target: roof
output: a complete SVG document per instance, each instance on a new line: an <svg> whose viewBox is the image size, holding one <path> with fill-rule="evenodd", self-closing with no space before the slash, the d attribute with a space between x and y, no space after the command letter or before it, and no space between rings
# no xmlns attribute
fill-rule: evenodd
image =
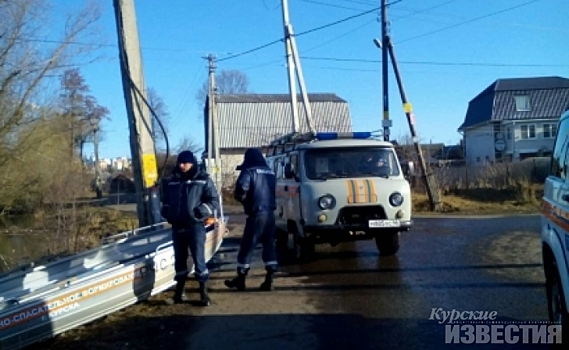
<svg viewBox="0 0 569 350"><path fill-rule="evenodd" d="M341 139L337 140L323 140L307 143L298 144L296 147L298 149L309 149L324 148L347 147L377 147L394 148L393 144L389 142L372 139Z"/></svg>
<svg viewBox="0 0 569 350"><path fill-rule="evenodd" d="M218 95L217 100L217 105L219 128L219 148L223 149L232 148L245 148L267 146L273 139L292 132L292 116L290 98L287 94L237 94L235 95ZM340 132L352 132L351 118L347 102L334 94L319 93L308 95L312 111L312 118L317 132L335 131ZM298 94L299 100L298 107L300 127L300 132L304 133L309 131L306 120L302 99ZM208 140L207 131L207 123L205 123L206 139L206 149ZM207 101L204 118L207 122Z"/></svg>
<svg viewBox="0 0 569 350"><path fill-rule="evenodd" d="M569 108L569 79L555 76L549 77L537 77L502 79L497 80L470 101L463 124L459 127L459 131L488 121L558 118L563 112ZM529 95L531 110L520 112L516 110L514 95Z"/></svg>
<svg viewBox="0 0 569 350"><path fill-rule="evenodd" d="M225 94L223 95L217 95L217 103L271 103L275 102L290 103L290 94ZM314 94L308 94L309 100L311 102L347 102L333 93L316 93ZM297 94L297 101L302 102L302 94Z"/></svg>

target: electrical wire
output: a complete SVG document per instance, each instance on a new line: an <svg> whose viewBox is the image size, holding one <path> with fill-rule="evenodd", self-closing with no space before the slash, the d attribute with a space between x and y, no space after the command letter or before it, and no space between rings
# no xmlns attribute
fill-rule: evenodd
<svg viewBox="0 0 569 350"><path fill-rule="evenodd" d="M156 113L141 91L136 85L129 74L128 76L131 87L134 88L137 93L142 99L145 104L149 109L152 115L155 119L163 132L166 149L166 154L162 170L162 178L165 172L167 163L170 155L170 150L168 137L164 126L161 120Z"/></svg>
<svg viewBox="0 0 569 350"><path fill-rule="evenodd" d="M488 63L464 62L445 62L423 61L400 61L400 63L405 64L431 65L448 66L475 66L498 67L568 67L569 64L532 64ZM381 63L381 60L358 59L344 58L315 57L310 56L301 56L300 58L307 60L320 60L324 61L345 62L372 63Z"/></svg>
<svg viewBox="0 0 569 350"><path fill-rule="evenodd" d="M297 37L311 33L320 30L342 23L365 15L376 11L380 9L380 7L375 7L374 9L370 10L351 16L345 18L337 21L333 22L308 30L298 33L294 34L293 36ZM224 61L245 55L265 48L273 45L280 42L284 42L284 38L281 38L243 52L236 54L223 58L217 60L218 63Z"/></svg>
<svg viewBox="0 0 569 350"><path fill-rule="evenodd" d="M128 79L129 85L130 88L134 88L135 91L139 96L142 100L144 104L148 107L151 114L155 119L163 132L166 149L166 155L163 166L162 171L162 177L164 177L165 172L167 163L170 156L170 152L169 141L164 125L144 95L140 90L133 80L128 68L126 64L126 53L124 49L120 50L121 62L123 69L124 73ZM159 178L156 182L158 183Z"/></svg>
<svg viewBox="0 0 569 350"><path fill-rule="evenodd" d="M285 40L283 39L279 39L268 43L252 49L245 51L241 53L235 54L228 57L222 58L217 60L217 62L220 62L235 58L244 55L260 50L273 45L277 43L282 42Z"/></svg>
<svg viewBox="0 0 569 350"><path fill-rule="evenodd" d="M395 18L391 19L392 23L394 21L403 19L411 16L429 11L434 9L437 8L445 6L453 2L460 1L458 0L450 0L440 4L424 9L415 11L411 13L401 16L396 16Z"/></svg>
<svg viewBox="0 0 569 350"><path fill-rule="evenodd" d="M320 30L339 24L359 17L366 15L370 13L375 12L380 9L380 7L376 7L372 9L352 16L347 17L343 19L333 22L308 30L294 34L295 37L299 37L303 35L307 34Z"/></svg>
<svg viewBox="0 0 569 350"><path fill-rule="evenodd" d="M315 4L319 5L332 7L336 8L352 10L357 11L361 11L362 9L355 8L351 7L341 6L343 5L337 5L321 2L314 0L302 0L303 2Z"/></svg>
<svg viewBox="0 0 569 350"><path fill-rule="evenodd" d="M514 6L498 11L474 18L458 23L429 32L402 40L396 43L399 44L412 40L424 37L433 34L438 33L445 30L453 28L476 21L509 11L531 4L542 0L531 0L524 3Z"/></svg>

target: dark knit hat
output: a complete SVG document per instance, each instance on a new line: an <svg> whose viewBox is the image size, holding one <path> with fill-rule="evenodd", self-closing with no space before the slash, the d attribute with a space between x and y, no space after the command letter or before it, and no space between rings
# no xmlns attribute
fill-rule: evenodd
<svg viewBox="0 0 569 350"><path fill-rule="evenodd" d="M177 159L177 163L189 163L196 164L196 159L192 152L188 150L184 151L183 151L178 155Z"/></svg>

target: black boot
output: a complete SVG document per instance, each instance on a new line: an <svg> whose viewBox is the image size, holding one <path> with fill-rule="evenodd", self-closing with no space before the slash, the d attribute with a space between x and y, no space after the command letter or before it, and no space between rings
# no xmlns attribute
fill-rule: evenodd
<svg viewBox="0 0 569 350"><path fill-rule="evenodd" d="M205 282L199 282L200 300L200 306L207 306L211 305L211 300L208 295L207 290L207 283Z"/></svg>
<svg viewBox="0 0 569 350"><path fill-rule="evenodd" d="M273 279L274 271L268 269L265 277L265 281L260 285L260 290L263 291L272 291L273 289Z"/></svg>
<svg viewBox="0 0 569 350"><path fill-rule="evenodd" d="M245 284L245 280L246 274L242 273L243 272L238 271L238 276L235 278L231 280L225 280L224 284L229 288L235 288L239 291L244 291L246 287Z"/></svg>
<svg viewBox="0 0 569 350"><path fill-rule="evenodd" d="M177 281L175 288L175 293L171 301L169 302L172 304L178 304L182 303L187 300L186 296L184 292L185 282L185 280L181 281Z"/></svg>

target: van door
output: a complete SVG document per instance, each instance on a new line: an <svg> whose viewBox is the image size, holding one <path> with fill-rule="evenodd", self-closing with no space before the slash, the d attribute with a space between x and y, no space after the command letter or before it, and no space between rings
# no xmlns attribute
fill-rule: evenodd
<svg viewBox="0 0 569 350"><path fill-rule="evenodd" d="M286 202L285 211L287 219L295 221L298 225L302 216L301 212L300 193L299 153L297 152L290 152L285 158L284 163L285 165L283 175L283 198Z"/></svg>
<svg viewBox="0 0 569 350"><path fill-rule="evenodd" d="M275 199L276 203L275 220L277 226L282 230L286 230L287 226L285 212L285 202L284 200L285 196L283 190L284 186L283 181L283 171L284 165L282 156L275 156L273 163L273 170L275 174L276 180L276 188Z"/></svg>
<svg viewBox="0 0 569 350"><path fill-rule="evenodd" d="M544 209L548 209L553 212L553 216L558 219L550 223L558 234L562 245L561 249L566 252L569 248L569 229L566 223L569 216L569 119L567 118L560 123L552 156L550 174L546 180L544 191L544 196L547 201L544 205ZM569 257L565 253L565 258L566 268L569 267Z"/></svg>

